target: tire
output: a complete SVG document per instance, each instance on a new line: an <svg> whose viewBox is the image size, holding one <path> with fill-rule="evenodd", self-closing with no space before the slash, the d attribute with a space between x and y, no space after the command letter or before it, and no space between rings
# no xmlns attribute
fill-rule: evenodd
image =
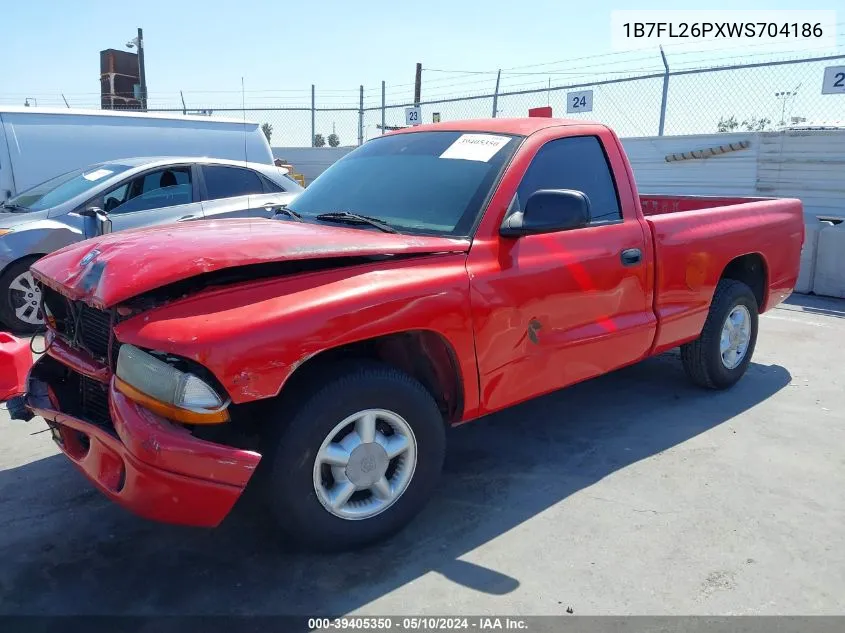
<svg viewBox="0 0 845 633"><path fill-rule="evenodd" d="M752 290L744 283L730 279L723 279L717 285L707 318L699 338L681 346L681 358L686 374L695 385L711 389L726 389L734 385L745 373L751 360L756 344L758 329L758 305ZM733 340L730 334L726 335L730 345L737 344L736 355L728 350L723 358L723 329L730 314L735 316L731 322L738 323L748 320L748 330L745 336L741 333ZM739 341L748 338L740 359L738 356L742 346Z"/></svg>
<svg viewBox="0 0 845 633"><path fill-rule="evenodd" d="M386 539L406 526L423 508L433 492L442 469L445 452L445 424L435 400L417 380L391 367L377 363L356 362L330 375L319 378L297 394L298 405L284 405L284 393L277 411L279 419L269 421L274 425L264 457L263 496L280 528L296 542L314 550L337 551L365 546ZM347 466L317 466L319 450L333 436L340 423L361 412L379 410L396 417L379 418L380 439L385 440L385 433L400 435L390 424L401 426L400 420L412 432L407 441L414 444L414 454L406 452L390 461L386 471L382 471L388 452L382 459L377 443L361 443L358 452L352 449ZM362 478L377 477L380 471L390 480L389 490L404 488L393 501L382 501L373 489L356 491L348 503L333 511L328 508L327 490L338 491L341 486L362 485ZM352 446L356 446L358 427L356 421L352 425ZM382 506L376 515L364 515ZM342 517L339 512L360 514ZM366 453L371 448L379 453Z"/></svg>
<svg viewBox="0 0 845 633"><path fill-rule="evenodd" d="M14 332L26 334L36 333L44 329L43 317L36 323L20 319L15 311L20 307L22 301L37 301L40 305L40 290L34 287L31 276L25 282L33 285L33 292L25 295L23 291L12 291L11 286L22 275L26 275L30 267L39 257L35 256L29 256L18 260L9 265L0 277L0 322ZM30 306L40 313L40 307Z"/></svg>

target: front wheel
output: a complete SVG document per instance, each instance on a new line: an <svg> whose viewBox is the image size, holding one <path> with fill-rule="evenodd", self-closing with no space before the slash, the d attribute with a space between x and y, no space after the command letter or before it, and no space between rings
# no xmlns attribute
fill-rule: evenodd
<svg viewBox="0 0 845 633"><path fill-rule="evenodd" d="M700 338L681 346L681 360L688 376L696 385L713 389L725 389L735 384L745 373L755 349L758 331L758 305L752 290L745 284L737 280L723 279L718 284Z"/></svg>
<svg viewBox="0 0 845 633"><path fill-rule="evenodd" d="M303 401L290 411L291 419L284 431L275 435L265 459L270 460L264 493L281 528L296 540L314 549L339 550L366 545L385 539L405 526L422 509L432 493L442 468L445 449L444 421L434 399L417 380L390 367L367 363L354 366L311 388ZM270 424L282 424L282 420L270 420Z"/></svg>
<svg viewBox="0 0 845 633"><path fill-rule="evenodd" d="M10 264L0 277L0 322L14 332L30 334L40 331L44 326L44 319L41 309L41 292L29 270L30 266L39 258L27 257Z"/></svg>

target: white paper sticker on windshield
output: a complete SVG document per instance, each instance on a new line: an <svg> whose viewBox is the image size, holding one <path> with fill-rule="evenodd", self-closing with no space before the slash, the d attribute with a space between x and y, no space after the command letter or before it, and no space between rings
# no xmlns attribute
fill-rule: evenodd
<svg viewBox="0 0 845 633"><path fill-rule="evenodd" d="M463 134L439 156L440 158L469 160L487 162L511 139L509 137L487 134Z"/></svg>
<svg viewBox="0 0 845 633"><path fill-rule="evenodd" d="M107 169L98 169L87 174L83 174L84 178L90 181L95 181L100 179L114 172Z"/></svg>

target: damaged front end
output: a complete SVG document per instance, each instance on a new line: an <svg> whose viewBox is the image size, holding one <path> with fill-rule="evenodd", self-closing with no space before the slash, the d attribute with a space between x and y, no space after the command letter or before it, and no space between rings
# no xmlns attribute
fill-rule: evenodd
<svg viewBox="0 0 845 633"><path fill-rule="evenodd" d="M154 351L122 345L114 335L114 328L124 317L118 308L103 310L72 300L47 286L43 288L44 312L47 323L46 351L30 369L23 403L28 413L15 412L20 417L41 416L46 422L58 447L104 495L136 514L151 520L210 528L220 523L241 495L261 459L260 453L230 444L210 441L196 430L205 424L224 425L230 421L229 401L218 385L190 361L157 355Z"/></svg>

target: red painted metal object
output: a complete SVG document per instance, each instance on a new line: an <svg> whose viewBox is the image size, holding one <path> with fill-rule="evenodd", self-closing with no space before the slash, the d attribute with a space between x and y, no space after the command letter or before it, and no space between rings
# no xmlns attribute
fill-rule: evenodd
<svg viewBox="0 0 845 633"><path fill-rule="evenodd" d="M553 117L553 112L551 106L546 106L542 107L530 108L528 111L528 117Z"/></svg>
<svg viewBox="0 0 845 633"><path fill-rule="evenodd" d="M202 274L247 265L331 259L335 262L303 272L192 290L139 314L129 315L113 328L116 340L198 361L213 374L236 405L275 397L297 369L323 351L395 333L413 333L434 360L436 375L453 375L460 390L460 407L451 421L460 423L638 361L699 336L718 281L732 260L746 254L758 254L766 269L761 311L769 310L789 295L796 281L804 233L802 206L799 200L640 196L618 136L605 126L573 120L529 117L427 124L389 134L442 130L515 134L524 136L488 201L472 240L387 234L345 228L255 219L208 222L201 226L178 225L109 235L69 247L36 262L31 269L39 280L65 295L101 307L115 307L143 292ZM240 493L260 455L198 440L110 389L109 397L117 438L63 412L43 411L61 426L95 437L98 457L68 455L110 497L142 515L172 522L211 525L219 521ZM623 221L513 239L501 237L498 230L529 164L543 145L560 137L594 135L601 142L616 183ZM57 342L51 358L101 383L110 381L110 369ZM342 258L378 254L413 254L417 256L341 266ZM633 248L643 251L640 266L620 266L620 251ZM114 470L121 462L127 473L124 492L113 491ZM100 253L89 263L79 265L94 248ZM541 332L540 343L531 340L530 329Z"/></svg>
<svg viewBox="0 0 845 633"><path fill-rule="evenodd" d="M38 280L74 299L82 299L97 307L107 307L161 286L198 275L232 267L336 257L352 257L387 253L396 254L467 251L469 240L365 232L349 228L284 222L262 219L229 219L222 221L204 223L201 231L187 223L167 225L123 233L119 232L88 240L73 248L66 248L36 262L30 270ZM99 253L87 266L81 260L94 249Z"/></svg>
<svg viewBox="0 0 845 633"><path fill-rule="evenodd" d="M28 340L20 339L6 332L0 331L0 402L10 399L15 396L24 393L26 389L26 376L33 363L33 359Z"/></svg>
<svg viewBox="0 0 845 633"><path fill-rule="evenodd" d="M104 494L114 502L143 517L157 521L201 527L214 527L222 521L240 496L260 460L259 454L197 439L187 432L130 401L111 385L109 389L110 410L117 437L99 426L60 411L55 396L30 399L29 406L33 413L50 421L58 445L80 471ZM49 391L48 386L32 376L30 390L36 393Z"/></svg>

